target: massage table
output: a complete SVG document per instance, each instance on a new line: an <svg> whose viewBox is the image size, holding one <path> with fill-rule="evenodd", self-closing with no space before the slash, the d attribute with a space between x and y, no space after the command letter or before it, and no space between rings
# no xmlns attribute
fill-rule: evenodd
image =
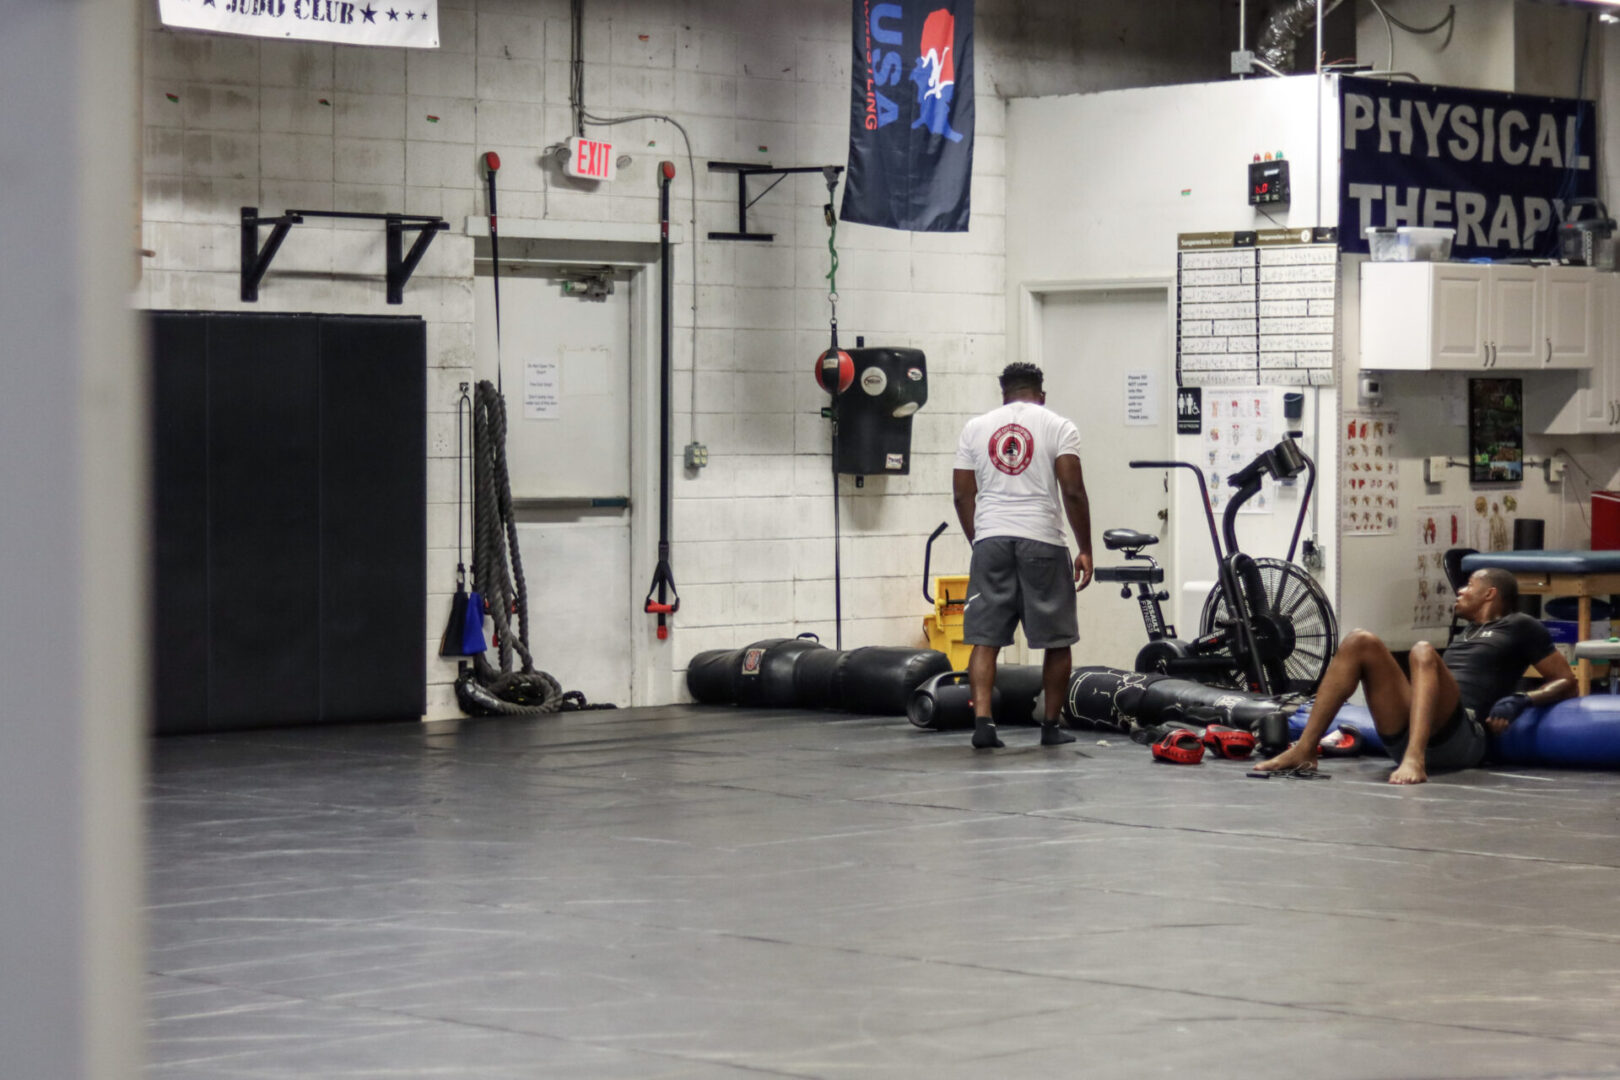
<svg viewBox="0 0 1620 1080"><path fill-rule="evenodd" d="M1520 593L1550 596L1572 596L1577 598L1577 641L1591 638L1591 597L1620 593L1620 550L1527 550L1522 551L1480 552L1463 557L1462 570L1469 574L1484 568L1502 568L1514 574ZM1580 695L1584 697L1590 692L1592 668L1589 658L1579 657L1576 667Z"/></svg>

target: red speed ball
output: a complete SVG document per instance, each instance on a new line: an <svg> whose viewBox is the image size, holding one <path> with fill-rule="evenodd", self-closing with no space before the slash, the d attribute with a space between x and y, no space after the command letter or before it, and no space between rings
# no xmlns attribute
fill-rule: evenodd
<svg viewBox="0 0 1620 1080"><path fill-rule="evenodd" d="M822 389L831 393L842 393L852 385L854 380L854 364L852 358L846 351L837 350L837 385L835 390L828 384L830 376L828 360L831 349L816 358L813 373L817 384Z"/></svg>
<svg viewBox="0 0 1620 1080"><path fill-rule="evenodd" d="M499 155L495 152L491 151L485 153L484 160L487 167L490 171L497 171L500 167L500 160Z"/></svg>
<svg viewBox="0 0 1620 1080"><path fill-rule="evenodd" d="M669 161L664 161L660 163L660 170L664 179L669 180L673 180L675 176L675 167L673 163Z"/></svg>

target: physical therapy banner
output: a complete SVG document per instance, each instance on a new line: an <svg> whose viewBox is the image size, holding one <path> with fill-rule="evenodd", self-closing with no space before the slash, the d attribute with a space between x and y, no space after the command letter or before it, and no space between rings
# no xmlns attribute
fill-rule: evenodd
<svg viewBox="0 0 1620 1080"><path fill-rule="evenodd" d="M974 0L901 0L881 3L853 0L853 48L850 144L841 216L846 221L912 231L959 232L968 230L974 125L973 46Z"/></svg>
<svg viewBox="0 0 1620 1080"><path fill-rule="evenodd" d="M1399 224L1456 229L1453 258L1547 257L1557 252L1556 230L1572 198L1596 194L1595 146L1598 133L1593 102L1345 77L1341 83L1341 146L1340 241L1345 252L1367 252L1366 227Z"/></svg>
<svg viewBox="0 0 1620 1080"><path fill-rule="evenodd" d="M422 48L438 48L437 0L160 0L160 17L166 26L252 36L333 42L342 44Z"/></svg>

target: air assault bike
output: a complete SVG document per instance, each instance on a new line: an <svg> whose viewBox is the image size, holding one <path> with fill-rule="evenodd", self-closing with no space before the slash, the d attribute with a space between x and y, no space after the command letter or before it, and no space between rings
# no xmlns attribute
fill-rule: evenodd
<svg viewBox="0 0 1620 1080"><path fill-rule="evenodd" d="M1134 670L1193 679L1207 684L1278 696L1313 694L1338 644L1337 624L1329 598L1313 577L1293 561L1316 476L1315 464L1289 436L1228 478L1235 492L1225 507L1219 534L1202 470L1192 463L1180 461L1130 461L1131 469L1189 469L1197 478L1218 567L1218 580L1205 601L1196 638L1183 641L1163 617L1163 568L1144 549L1159 542L1157 536L1128 529L1110 529L1103 533L1104 545L1137 565L1097 568L1097 581L1119 583L1122 597L1130 598L1133 584L1149 640L1137 654ZM1239 549L1235 527L1238 510L1258 493L1266 476L1286 482L1303 471L1309 472L1287 559L1254 558Z"/></svg>

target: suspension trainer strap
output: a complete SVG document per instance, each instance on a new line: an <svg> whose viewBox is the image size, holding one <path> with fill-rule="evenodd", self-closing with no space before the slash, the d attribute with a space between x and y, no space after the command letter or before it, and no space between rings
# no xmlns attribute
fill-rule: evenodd
<svg viewBox="0 0 1620 1080"><path fill-rule="evenodd" d="M831 453L834 535L835 648L842 649L841 556L841 508L838 463L840 416L840 352L838 338L837 302L839 298L836 282L839 260L836 244L837 218L834 207L834 197L839 175L835 168L827 167L823 171L828 191L828 200L824 207L824 220L829 230L829 271L825 276L829 283L828 289L830 344L822 365L824 384L830 393Z"/></svg>
<svg viewBox="0 0 1620 1080"><path fill-rule="evenodd" d="M657 639L668 640L667 618L678 611L680 602L670 564L671 448L671 332L672 270L669 231L669 207L670 185L675 173L673 162L660 162L657 179L659 196L660 240L660 468L658 556L650 587L644 603L644 612L657 616Z"/></svg>

